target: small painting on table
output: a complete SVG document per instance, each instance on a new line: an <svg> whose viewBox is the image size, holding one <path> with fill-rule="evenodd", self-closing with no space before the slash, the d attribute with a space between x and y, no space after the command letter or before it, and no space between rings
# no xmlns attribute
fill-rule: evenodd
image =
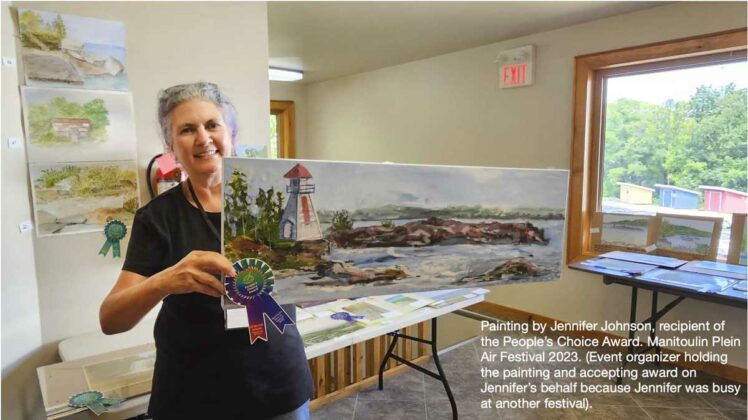
<svg viewBox="0 0 748 420"><path fill-rule="evenodd" d="M600 240L596 247L599 250L622 249L639 250L647 246L648 232L651 217L644 215L612 214L607 213L603 213L600 229Z"/></svg>
<svg viewBox="0 0 748 420"><path fill-rule="evenodd" d="M707 217L669 214L658 214L654 236L656 238L657 254L666 256L681 257L698 257L710 260L715 260L723 219L718 217Z"/></svg>
<svg viewBox="0 0 748 420"><path fill-rule="evenodd" d="M353 333L366 327L366 323L353 320L349 321L340 319L313 317L299 322L299 327L302 332L302 336L305 346L310 346L324 342Z"/></svg>

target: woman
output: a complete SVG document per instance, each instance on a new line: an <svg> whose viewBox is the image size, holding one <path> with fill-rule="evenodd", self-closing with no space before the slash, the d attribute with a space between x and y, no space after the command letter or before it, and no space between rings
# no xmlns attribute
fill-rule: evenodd
<svg viewBox="0 0 748 420"><path fill-rule="evenodd" d="M308 400L314 390L301 338L295 327L287 328L283 335L273 328L268 328L268 340L249 345L248 329L225 330L220 296L225 292L219 275L236 275L230 262L220 252L222 185L222 157L231 155L237 132L234 108L217 86L209 83L196 83L175 86L160 92L158 116L165 142L189 176L189 180L155 198L136 212L124 265L118 280L100 307L100 322L104 334L115 334L129 330L158 303L164 300L153 330L157 351L149 413L155 419L308 419ZM289 305L283 308L295 320L295 306Z"/></svg>

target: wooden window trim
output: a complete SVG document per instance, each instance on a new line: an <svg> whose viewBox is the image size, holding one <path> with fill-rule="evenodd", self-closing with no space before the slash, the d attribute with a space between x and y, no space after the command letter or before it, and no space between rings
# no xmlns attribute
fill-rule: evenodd
<svg viewBox="0 0 748 420"><path fill-rule="evenodd" d="M603 73L617 68L626 67L624 71L651 71L673 65L673 60L680 60L683 66L692 65L702 56L724 53L746 53L746 27L733 30L585 55L575 57L575 69L570 174L568 211L566 262L573 263L598 255L592 250L590 230L593 218L596 218L599 200L599 183L602 167L603 99L601 82Z"/></svg>
<svg viewBox="0 0 748 420"><path fill-rule="evenodd" d="M296 158L295 137L295 116L294 101L289 101L271 100L270 105L271 115L275 115L277 118L278 152L280 158Z"/></svg>

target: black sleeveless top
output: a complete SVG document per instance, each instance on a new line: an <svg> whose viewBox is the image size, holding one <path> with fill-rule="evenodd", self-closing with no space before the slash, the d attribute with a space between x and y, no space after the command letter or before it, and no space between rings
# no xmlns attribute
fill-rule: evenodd
<svg viewBox="0 0 748 420"><path fill-rule="evenodd" d="M190 293L165 297L155 325L154 334L157 351L149 413L155 419L264 419L292 411L312 397L313 383L304 351L303 342L295 326L286 327L284 335L268 324L268 342L259 340L250 346L247 328L225 330L220 299L197 293ZM160 195L136 212L123 269L148 277L177 263L192 250L206 250L220 252L220 242L211 232L199 210L189 203L179 186ZM221 231L220 213L208 213L209 220ZM295 320L295 305L283 305L283 309Z"/></svg>

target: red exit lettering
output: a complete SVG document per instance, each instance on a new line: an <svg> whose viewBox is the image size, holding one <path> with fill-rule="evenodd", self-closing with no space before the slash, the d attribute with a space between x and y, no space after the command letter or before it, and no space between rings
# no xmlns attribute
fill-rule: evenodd
<svg viewBox="0 0 748 420"><path fill-rule="evenodd" d="M527 66L526 62L521 64L502 66L502 73L503 85L508 86L521 85L526 83L527 73Z"/></svg>

